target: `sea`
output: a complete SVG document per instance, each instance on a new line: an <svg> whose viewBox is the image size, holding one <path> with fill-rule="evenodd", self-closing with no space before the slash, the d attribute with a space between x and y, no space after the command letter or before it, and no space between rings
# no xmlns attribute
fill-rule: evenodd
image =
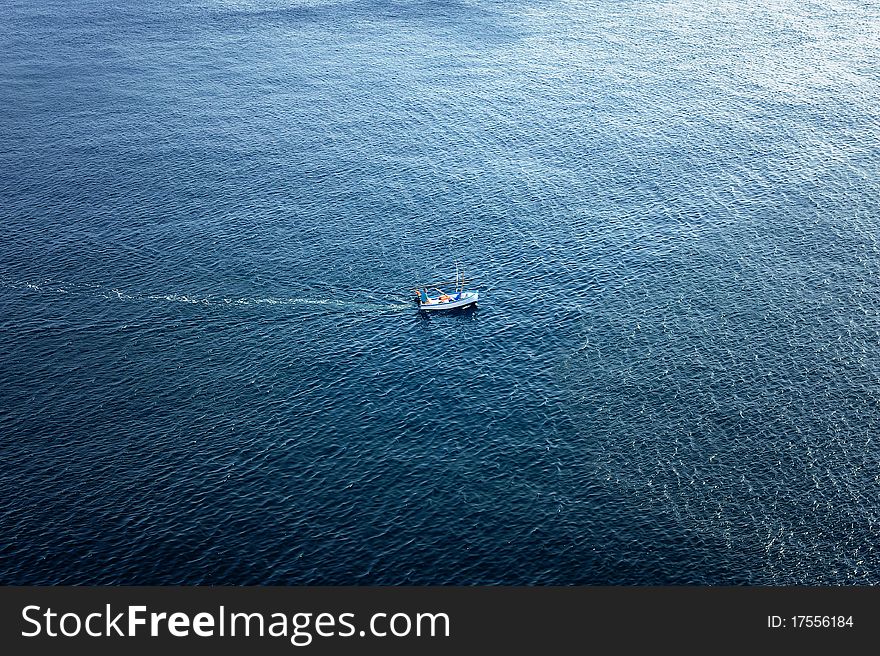
<svg viewBox="0 0 880 656"><path fill-rule="evenodd" d="M880 584L880 8L878 0L3 0L0 24L0 583L7 585L851 586ZM456 266L480 294L478 306L451 313L419 313L413 288L455 276Z"/></svg>

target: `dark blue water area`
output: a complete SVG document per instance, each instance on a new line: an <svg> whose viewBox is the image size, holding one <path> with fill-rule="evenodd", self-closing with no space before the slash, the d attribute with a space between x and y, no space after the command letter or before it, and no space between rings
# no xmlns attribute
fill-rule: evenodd
<svg viewBox="0 0 880 656"><path fill-rule="evenodd" d="M876 2L349 2L7 1L0 30L0 578L3 584L870 585L880 583L880 73L880 9ZM457 262L481 294L478 307L450 314L419 314L411 294L415 284L452 277Z"/></svg>

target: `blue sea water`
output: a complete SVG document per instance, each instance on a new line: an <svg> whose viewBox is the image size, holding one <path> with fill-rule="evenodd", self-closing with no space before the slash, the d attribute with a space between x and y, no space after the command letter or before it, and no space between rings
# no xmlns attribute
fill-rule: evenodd
<svg viewBox="0 0 880 656"><path fill-rule="evenodd" d="M0 578L3 584L377 584L859 585L880 584L880 5L877 1L556 1L6 0L0 8ZM417 283L451 276L458 261L482 296L476 310L421 317L409 291Z"/></svg>

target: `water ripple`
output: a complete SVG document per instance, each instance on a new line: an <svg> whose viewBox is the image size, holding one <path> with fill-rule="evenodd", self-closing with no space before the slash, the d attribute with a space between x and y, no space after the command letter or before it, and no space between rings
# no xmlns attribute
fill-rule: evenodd
<svg viewBox="0 0 880 656"><path fill-rule="evenodd" d="M878 180L880 14L875 2L587 2L147 2L124 5L80 1L9 4L0 32L4 108L0 119L0 424L0 582L11 584L877 584L880 484L880 274ZM421 317L410 297L414 284L451 276L457 261L482 292L479 309Z"/></svg>

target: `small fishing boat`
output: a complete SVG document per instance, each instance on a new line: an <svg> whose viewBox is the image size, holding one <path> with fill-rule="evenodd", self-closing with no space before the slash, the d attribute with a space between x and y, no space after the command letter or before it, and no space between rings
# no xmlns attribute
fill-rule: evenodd
<svg viewBox="0 0 880 656"><path fill-rule="evenodd" d="M450 282L431 283L415 290L417 302L421 311L429 311L448 310L462 308L476 304L479 297L479 291L464 291L464 286L467 281L460 275L456 266L455 280ZM443 288L453 285L453 291L447 292Z"/></svg>

